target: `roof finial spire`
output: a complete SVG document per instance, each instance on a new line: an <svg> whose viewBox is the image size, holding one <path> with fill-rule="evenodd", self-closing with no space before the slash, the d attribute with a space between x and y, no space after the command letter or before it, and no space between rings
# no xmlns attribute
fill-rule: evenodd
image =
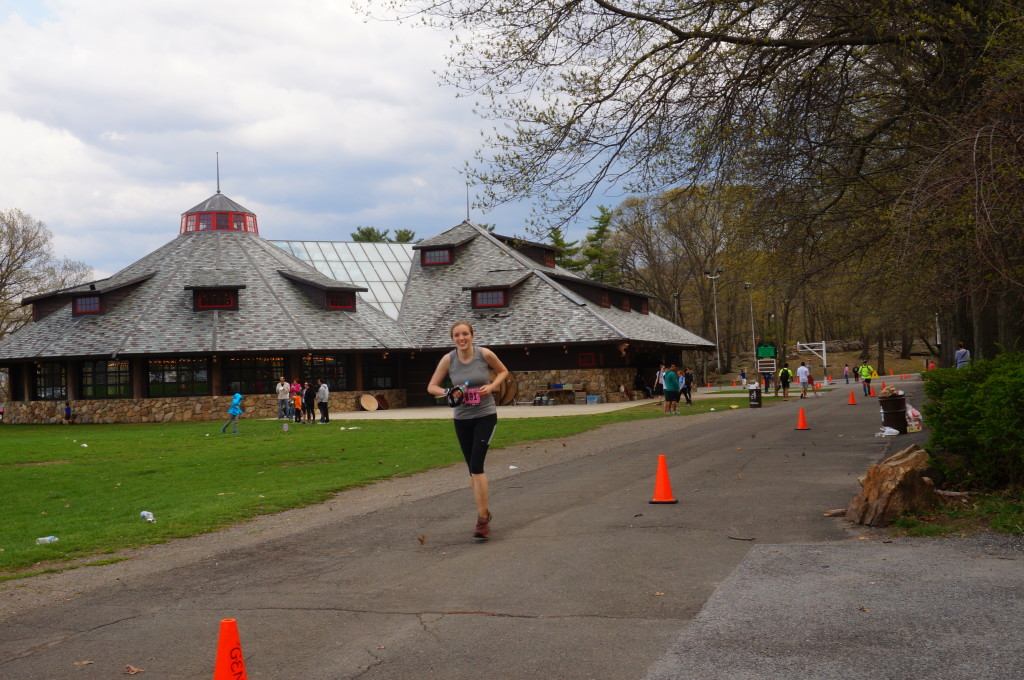
<svg viewBox="0 0 1024 680"><path fill-rule="evenodd" d="M216 193L219 194L221 193L220 185L219 168L219 152L216 152L216 176L217 188Z"/></svg>
<svg viewBox="0 0 1024 680"><path fill-rule="evenodd" d="M470 192L469 183L467 180L466 185L466 211L467 209L466 221L471 221L470 214Z"/></svg>

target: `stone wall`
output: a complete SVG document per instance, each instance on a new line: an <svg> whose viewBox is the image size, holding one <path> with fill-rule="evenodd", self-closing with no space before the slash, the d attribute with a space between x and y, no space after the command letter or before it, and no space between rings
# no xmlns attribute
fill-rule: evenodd
<svg viewBox="0 0 1024 680"><path fill-rule="evenodd" d="M636 369L630 368L575 368L532 371L513 371L512 374L517 383L517 391L516 402L532 401L537 391L548 389L551 384L584 384L588 395L600 396L605 403L630 400ZM573 403L574 397L572 392L552 393L552 399L562 403ZM627 394L622 394L619 389L620 385L625 387Z"/></svg>
<svg viewBox="0 0 1024 680"><path fill-rule="evenodd" d="M232 396L171 397L139 399L105 399L72 401L71 405L76 423L134 423L200 421L228 419L227 409L230 405ZM33 402L7 402L3 422L13 424L47 424L62 423L64 416L64 401L37 401ZM278 405L276 395L247 395L243 402L245 413L244 418L276 418ZM331 392L330 413L363 410L358 404L359 397L368 392ZM382 394L392 409L406 406L406 390L383 390L371 394Z"/></svg>

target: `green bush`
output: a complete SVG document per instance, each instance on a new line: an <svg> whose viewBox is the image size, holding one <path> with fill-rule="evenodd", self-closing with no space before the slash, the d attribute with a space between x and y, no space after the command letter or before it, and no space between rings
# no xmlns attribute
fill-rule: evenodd
<svg viewBox="0 0 1024 680"><path fill-rule="evenodd" d="M925 391L930 401L924 405L924 417L932 432L929 446L938 467L953 484L974 488L998 489L1024 484L1024 353L1007 353L987 361L977 361L967 369L941 369L925 374Z"/></svg>

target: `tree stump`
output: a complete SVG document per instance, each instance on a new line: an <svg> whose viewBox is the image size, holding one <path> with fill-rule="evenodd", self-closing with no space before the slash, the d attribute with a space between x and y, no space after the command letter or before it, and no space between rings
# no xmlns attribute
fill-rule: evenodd
<svg viewBox="0 0 1024 680"><path fill-rule="evenodd" d="M928 467L928 453L916 445L912 445L878 464L871 466L865 476L860 479L861 493L852 498L847 508L846 518L854 522L871 526L884 526L897 517L907 512L918 512L933 508L937 501L937 495L932 480L923 474Z"/></svg>

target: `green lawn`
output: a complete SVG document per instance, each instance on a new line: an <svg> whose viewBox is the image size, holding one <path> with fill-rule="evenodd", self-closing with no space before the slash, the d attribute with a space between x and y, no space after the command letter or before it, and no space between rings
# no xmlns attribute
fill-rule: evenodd
<svg viewBox="0 0 1024 680"><path fill-rule="evenodd" d="M327 425L292 425L285 433L281 422L242 420L239 435L220 434L220 422L123 425L31 426L0 426L0 580L38 572L39 563L67 561L209 532L262 515L320 502L343 489L462 462L449 420L340 420ZM501 420L492 447L499 448L530 440L568 436L609 423L661 417L660 407L651 404L595 415ZM685 414L746 405L746 395L718 399L700 398ZM56 544L36 545L36 537L58 536ZM157 521L150 524L139 517L144 509L153 513Z"/></svg>

